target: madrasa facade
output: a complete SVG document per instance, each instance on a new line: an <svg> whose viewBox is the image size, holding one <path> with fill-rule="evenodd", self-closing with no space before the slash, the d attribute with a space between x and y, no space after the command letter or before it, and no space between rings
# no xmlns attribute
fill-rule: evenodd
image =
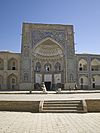
<svg viewBox="0 0 100 133"><path fill-rule="evenodd" d="M88 54L76 54L75 52L74 39L74 34L73 25L50 24L41 24L23 23L22 30L21 53L15 53L7 51L1 51L0 54L0 90L41 90L41 83L44 82L46 87L48 91L52 90L56 90L57 88L61 88L62 90L66 90L73 89L76 84L79 90L80 89L100 89L100 55Z"/></svg>

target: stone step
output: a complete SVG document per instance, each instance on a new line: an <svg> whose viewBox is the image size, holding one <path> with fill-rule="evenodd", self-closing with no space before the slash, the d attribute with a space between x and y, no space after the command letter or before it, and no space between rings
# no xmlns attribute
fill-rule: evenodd
<svg viewBox="0 0 100 133"><path fill-rule="evenodd" d="M51 101L44 101L44 103L81 103L81 100L53 100Z"/></svg>
<svg viewBox="0 0 100 133"><path fill-rule="evenodd" d="M81 106L81 102L80 104L76 103L69 103L71 104L67 103L60 103L62 104L56 103L57 104L51 103L53 104L44 103L44 107L49 106L56 106L54 107L59 106Z"/></svg>
<svg viewBox="0 0 100 133"><path fill-rule="evenodd" d="M67 102L44 102L44 104L48 104L48 105L53 104L57 105L55 104L82 104L82 102L81 101L77 102L73 101L75 102L70 101L72 102L68 101L70 102L66 101Z"/></svg>
<svg viewBox="0 0 100 133"><path fill-rule="evenodd" d="M74 106L70 107L65 107L61 106L63 107L43 107L43 110L72 110L77 109L78 110L82 110L82 107L72 107Z"/></svg>
<svg viewBox="0 0 100 133"><path fill-rule="evenodd" d="M43 102L42 111L40 112L83 112L83 107L82 100L51 100L53 101L49 100L51 101L45 101Z"/></svg>
<svg viewBox="0 0 100 133"><path fill-rule="evenodd" d="M81 110L44 110L41 112L46 113L83 113L85 111Z"/></svg>

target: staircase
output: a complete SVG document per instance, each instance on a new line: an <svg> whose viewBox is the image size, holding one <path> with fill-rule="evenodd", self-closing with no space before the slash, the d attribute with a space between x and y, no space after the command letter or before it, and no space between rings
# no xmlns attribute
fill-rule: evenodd
<svg viewBox="0 0 100 133"><path fill-rule="evenodd" d="M81 100L53 100L51 101L42 101L40 105L40 112L49 113L55 113L53 112L57 113L61 113L59 112L64 113L73 113L86 112L84 109L83 103L85 103Z"/></svg>

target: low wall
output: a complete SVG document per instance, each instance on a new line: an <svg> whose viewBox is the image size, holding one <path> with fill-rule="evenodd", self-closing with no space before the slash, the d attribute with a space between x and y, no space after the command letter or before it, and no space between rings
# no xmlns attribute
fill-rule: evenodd
<svg viewBox="0 0 100 133"><path fill-rule="evenodd" d="M21 111L25 112L23 111L28 112L34 112L38 113L39 111L39 107L40 101L0 101L0 111ZM100 112L100 99L88 99L84 100L86 101L87 108L87 112Z"/></svg>
<svg viewBox="0 0 100 133"><path fill-rule="evenodd" d="M90 112L100 112L100 99L86 99L85 102L86 100L87 107L87 111Z"/></svg>
<svg viewBox="0 0 100 133"><path fill-rule="evenodd" d="M0 101L0 111L24 111L35 112L39 112L39 103L41 102L37 101Z"/></svg>

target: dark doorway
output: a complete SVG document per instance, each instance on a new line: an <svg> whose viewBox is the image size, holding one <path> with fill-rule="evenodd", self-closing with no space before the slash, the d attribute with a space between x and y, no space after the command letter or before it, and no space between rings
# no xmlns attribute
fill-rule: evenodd
<svg viewBox="0 0 100 133"><path fill-rule="evenodd" d="M45 82L45 84L47 91L50 91L51 89L51 82Z"/></svg>
<svg viewBox="0 0 100 133"><path fill-rule="evenodd" d="M95 87L95 83L94 82L92 86L93 86L94 89Z"/></svg>
<svg viewBox="0 0 100 133"><path fill-rule="evenodd" d="M81 84L81 89L83 89L83 84Z"/></svg>

